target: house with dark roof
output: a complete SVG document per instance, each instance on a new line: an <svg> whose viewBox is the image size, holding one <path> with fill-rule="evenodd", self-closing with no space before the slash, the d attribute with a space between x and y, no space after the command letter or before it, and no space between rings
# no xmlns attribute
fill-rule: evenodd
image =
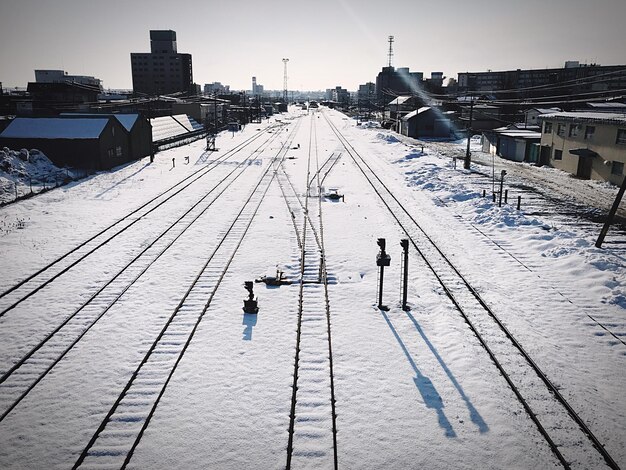
<svg viewBox="0 0 626 470"><path fill-rule="evenodd" d="M539 143L541 139L541 134L538 127L534 126L526 126L525 124L515 125L514 124L495 129L483 131L482 140L483 151L512 161L534 163L539 163Z"/></svg>
<svg viewBox="0 0 626 470"><path fill-rule="evenodd" d="M451 112L442 112L437 108L424 106L407 114L401 118L401 134L414 138L449 138L454 137L454 131L452 123L449 118Z"/></svg>
<svg viewBox="0 0 626 470"><path fill-rule="evenodd" d="M98 118L86 117L28 118L15 118L0 135L0 146L15 149L38 149L47 155L50 160L58 166L67 166L92 170L108 169L132 160L127 132L119 120L108 116Z"/></svg>
<svg viewBox="0 0 626 470"><path fill-rule="evenodd" d="M147 156L152 155L152 127L149 119L138 113L125 113L103 114L88 113L84 114L78 113L63 113L59 117L68 118L93 118L98 119L104 117L111 117L117 120L124 128L128 137L128 144L131 160L140 159Z"/></svg>

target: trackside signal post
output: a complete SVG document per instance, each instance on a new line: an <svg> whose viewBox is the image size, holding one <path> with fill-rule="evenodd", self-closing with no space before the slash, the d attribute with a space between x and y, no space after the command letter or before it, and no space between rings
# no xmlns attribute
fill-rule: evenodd
<svg viewBox="0 0 626 470"><path fill-rule="evenodd" d="M403 277L402 288L402 310L407 311L411 309L407 306L407 299L408 277L408 255L409 239L402 239L400 244L403 249L403 272L402 279Z"/></svg>
<svg viewBox="0 0 626 470"><path fill-rule="evenodd" d="M244 286L248 293L249 294L247 299L244 299L244 307L243 309L245 313L253 314L257 314L259 309L258 308L258 301L254 298L253 287L253 281L245 281Z"/></svg>
<svg viewBox="0 0 626 470"><path fill-rule="evenodd" d="M390 255L387 254L385 250L386 246L386 240L383 238L379 238L377 241L378 246L380 247L380 251L377 256L376 260L377 266L381 267L380 268L379 279L379 289L378 308L386 311L390 308L382 304L384 277L384 266L390 266Z"/></svg>

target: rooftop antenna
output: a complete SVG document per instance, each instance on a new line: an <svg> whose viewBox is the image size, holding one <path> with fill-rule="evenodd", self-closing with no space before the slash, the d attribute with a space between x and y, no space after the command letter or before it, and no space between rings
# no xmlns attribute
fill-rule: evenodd
<svg viewBox="0 0 626 470"><path fill-rule="evenodd" d="M393 48L394 36L392 35L391 34L388 38L389 45L388 58L388 67L392 67Z"/></svg>
<svg viewBox="0 0 626 470"><path fill-rule="evenodd" d="M287 73L287 64L289 60L288 58L283 58L282 60L284 64L284 76L283 97L283 101L288 104L288 94Z"/></svg>

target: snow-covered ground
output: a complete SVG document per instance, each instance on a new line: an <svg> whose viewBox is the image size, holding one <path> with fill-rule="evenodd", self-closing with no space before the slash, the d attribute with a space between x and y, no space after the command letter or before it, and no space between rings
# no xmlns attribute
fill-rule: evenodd
<svg viewBox="0 0 626 470"><path fill-rule="evenodd" d="M302 112L293 108L292 113L218 137L219 153L206 154L202 141L160 153L152 165L145 159L108 173L102 173L0 209L0 255L5 262L0 277L2 292L190 175L206 167L264 127L276 125L267 144L259 140L138 221L110 243L14 308L12 293L0 299L0 370L3 375L142 250L157 259L56 365L0 422L0 468L70 468L77 460L195 278L281 146L291 142L284 168L301 199L306 195L307 165L321 165L333 152L342 154L323 184L345 196L343 201L323 200L321 216L328 274L339 468L558 468L558 460L478 341L415 252L410 252L409 313L400 309L400 239L406 237L327 124L324 114L337 126L480 293L622 467L626 467L626 406L624 402L626 353L626 256L617 248L596 249L589 231L497 204L484 197L474 175L453 166L450 156L463 151L463 144L422 143L400 138L389 131L357 123L335 111ZM127 466L134 468L285 468L289 430L298 309L299 283L274 288L255 284L260 310L257 316L242 313L243 283L280 267L291 280L298 280L300 253L292 217L277 179L273 181L162 396ZM170 247L149 244L252 153L234 184L222 194L210 193L215 200ZM377 309L376 239L384 237L393 262L385 272L385 299L389 312ZM14 400L19 381L8 379L0 384L0 416ZM567 438L562 444L575 468L584 468ZM121 409L120 423L141 420L131 410ZM318 461L314 453L294 461L294 468ZM115 452L107 451L100 461L118 468ZM319 401L328 401L331 393L322 386ZM326 357L328 349L302 352ZM312 432L308 437L313 444L321 437Z"/></svg>
<svg viewBox="0 0 626 470"><path fill-rule="evenodd" d="M7 203L31 195L67 182L78 177L81 172L76 170L63 169L56 166L41 152L35 149L31 150L24 149L18 150L11 150L6 147L0 150L0 202Z"/></svg>

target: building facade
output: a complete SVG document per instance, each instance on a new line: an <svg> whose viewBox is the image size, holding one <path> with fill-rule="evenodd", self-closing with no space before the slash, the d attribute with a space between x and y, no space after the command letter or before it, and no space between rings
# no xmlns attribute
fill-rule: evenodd
<svg viewBox="0 0 626 470"><path fill-rule="evenodd" d="M70 75L63 70L45 70L41 69L39 70L35 70L35 83L76 83L99 88L102 92L102 87L101 80L91 76L74 75Z"/></svg>
<svg viewBox="0 0 626 470"><path fill-rule="evenodd" d="M336 86L335 88L326 90L325 98L328 100L333 101L343 106L347 106L350 102L350 94L347 89L345 89L340 86Z"/></svg>
<svg viewBox="0 0 626 470"><path fill-rule="evenodd" d="M624 167L626 163L626 116L622 114L600 113L588 113L563 112L559 113L539 115L538 119L542 124L541 147L541 161L584 179L592 179L608 181L617 185L621 184L624 178Z"/></svg>
<svg viewBox="0 0 626 470"><path fill-rule="evenodd" d="M264 91L264 89L263 85L257 83L257 80L255 76L252 77L252 81L251 94L254 95L263 95Z"/></svg>
<svg viewBox="0 0 626 470"><path fill-rule="evenodd" d="M221 84L221 82L215 82L204 85L204 93L209 95L216 94L226 94L230 93L230 86Z"/></svg>
<svg viewBox="0 0 626 470"><path fill-rule="evenodd" d="M410 72L409 68L395 68L391 66L387 67L383 67L377 76L376 81L376 95L379 105L384 106L396 97L400 95L407 95L416 94L420 88L423 80L423 72Z"/></svg>
<svg viewBox="0 0 626 470"><path fill-rule="evenodd" d="M151 53L131 53L131 62L134 94L153 95L180 93L193 94L195 88L193 83L192 70L192 54L177 53L176 32L171 30L150 30Z"/></svg>
<svg viewBox="0 0 626 470"><path fill-rule="evenodd" d="M603 66L594 64L590 65L581 65L576 62L568 62L564 68L539 69L477 72L458 73L458 88L460 92L496 92L509 91L501 96L532 98L537 97L576 94L594 92L609 92L626 88L626 65Z"/></svg>

